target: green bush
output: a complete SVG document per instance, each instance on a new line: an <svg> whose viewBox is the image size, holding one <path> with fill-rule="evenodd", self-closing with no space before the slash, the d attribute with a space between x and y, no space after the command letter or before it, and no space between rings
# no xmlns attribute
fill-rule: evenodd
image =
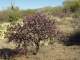
<svg viewBox="0 0 80 60"><path fill-rule="evenodd" d="M21 16L20 13L19 9L16 7L15 6L12 10L12 8L8 9L8 21L11 22L15 22L19 20Z"/></svg>
<svg viewBox="0 0 80 60"><path fill-rule="evenodd" d="M64 8L71 11L72 12L73 12L80 8L80 0L65 0L64 3Z"/></svg>

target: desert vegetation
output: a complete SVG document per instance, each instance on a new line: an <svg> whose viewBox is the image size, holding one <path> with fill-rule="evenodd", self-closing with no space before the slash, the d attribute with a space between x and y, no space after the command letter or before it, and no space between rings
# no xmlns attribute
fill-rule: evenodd
<svg viewBox="0 0 80 60"><path fill-rule="evenodd" d="M36 9L20 10L18 7L12 6L5 10L1 11L0 12L0 59L5 60L80 60L80 28L80 0L64 0L64 2L62 6L52 7L47 7Z"/></svg>

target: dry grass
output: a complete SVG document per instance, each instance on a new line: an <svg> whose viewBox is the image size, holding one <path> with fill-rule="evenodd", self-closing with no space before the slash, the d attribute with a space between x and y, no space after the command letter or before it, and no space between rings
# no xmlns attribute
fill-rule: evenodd
<svg viewBox="0 0 80 60"><path fill-rule="evenodd" d="M54 45L51 45L51 46L42 46L42 47L40 47L40 49L37 55L28 55L27 59L26 57L23 56L22 57L16 57L15 60L80 60L80 46L63 46L62 44L56 43ZM59 22L60 22L60 25L59 26L64 32L69 32L69 33L73 31L72 27L70 26L71 25L71 23L69 23L69 21L68 21L70 19L70 20L73 20L71 18L66 18L62 20L62 21L60 20ZM11 43L11 44L6 44L5 42L6 42L5 40L0 40L0 48L3 48L3 47L9 47L9 48L13 48L15 46ZM65 22L62 22L62 21L65 21ZM60 21L61 21L61 22ZM61 23L62 22L62 23Z"/></svg>
<svg viewBox="0 0 80 60"><path fill-rule="evenodd" d="M28 58L23 57L19 57L15 59L17 60L80 60L80 56L79 58L80 54L80 47L78 46L64 46L61 44L56 43L52 46L45 46L41 47L37 55L29 55Z"/></svg>
<svg viewBox="0 0 80 60"><path fill-rule="evenodd" d="M19 57L16 57L15 60L80 60L80 46L65 46L61 44L57 43L54 43L54 45L46 46L44 46L40 47L40 49L37 55L28 55L28 57L23 56ZM7 46L7 45L6 44L6 46ZM10 45L9 44L9 46L10 46Z"/></svg>

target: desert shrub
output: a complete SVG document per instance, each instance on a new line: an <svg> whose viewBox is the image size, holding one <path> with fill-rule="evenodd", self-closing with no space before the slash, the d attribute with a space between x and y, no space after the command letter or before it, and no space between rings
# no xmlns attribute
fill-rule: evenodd
<svg viewBox="0 0 80 60"><path fill-rule="evenodd" d="M0 21L1 23L6 22L13 22L18 21L21 17L21 12L18 7L12 7L14 8L10 7L4 10L0 11Z"/></svg>
<svg viewBox="0 0 80 60"><path fill-rule="evenodd" d="M72 13L72 17L75 18L79 18L80 16L80 10L79 8L76 12Z"/></svg>
<svg viewBox="0 0 80 60"><path fill-rule="evenodd" d="M51 41L53 38L54 35L55 37L56 33L55 34L56 29L55 20L53 20L53 21L48 18L45 14L39 13L35 13L35 14L30 16L26 16L24 20L23 21L23 25L19 24L14 25L10 25L10 27L8 27L7 32L5 36L6 38L7 36L8 42L15 42L15 43L18 49L19 48L24 48L26 51L28 46L32 46L36 47L35 52L36 54L38 52L39 48L39 44L41 40L44 40L50 38Z"/></svg>
<svg viewBox="0 0 80 60"><path fill-rule="evenodd" d="M80 2L79 4L80 0L65 0L64 3L64 8L68 9L72 12L74 12L78 9L80 8Z"/></svg>
<svg viewBox="0 0 80 60"><path fill-rule="evenodd" d="M21 17L20 11L18 7L17 7L11 6L13 7L7 8L9 9L5 11L9 13L7 13L8 17L8 22L14 22L18 21Z"/></svg>
<svg viewBox="0 0 80 60"><path fill-rule="evenodd" d="M80 29L80 18L78 16L77 18L73 18L73 20L71 22L71 26L75 31L79 31Z"/></svg>

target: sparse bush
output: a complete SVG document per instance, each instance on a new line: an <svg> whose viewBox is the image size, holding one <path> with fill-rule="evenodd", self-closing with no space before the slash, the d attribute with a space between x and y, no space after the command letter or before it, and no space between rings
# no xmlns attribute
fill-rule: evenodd
<svg viewBox="0 0 80 60"><path fill-rule="evenodd" d="M7 39L8 37L8 42L15 42L17 46L17 48L24 48L26 51L28 46L32 46L36 47L35 52L36 54L38 52L39 48L39 44L41 40L44 40L50 38L51 41L53 38L53 36L56 36L56 32L55 34L56 28L55 21L50 20L46 15L39 13L37 13L31 16L26 16L24 20L23 21L23 25L18 24L10 26L7 31L8 31L6 34Z"/></svg>

